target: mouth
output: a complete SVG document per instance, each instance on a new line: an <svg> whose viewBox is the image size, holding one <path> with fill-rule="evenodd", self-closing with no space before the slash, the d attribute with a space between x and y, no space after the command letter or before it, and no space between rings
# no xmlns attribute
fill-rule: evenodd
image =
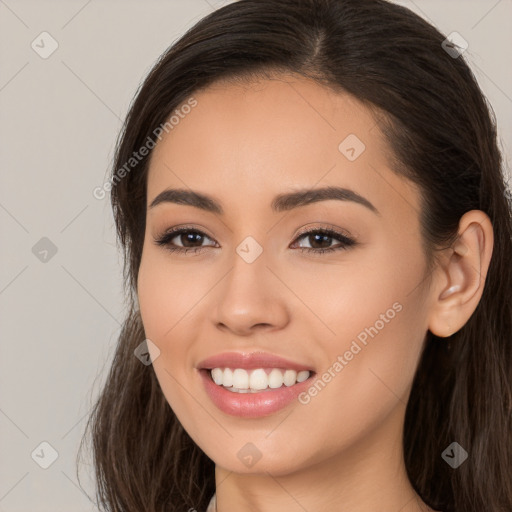
<svg viewBox="0 0 512 512"><path fill-rule="evenodd" d="M242 393L256 393L278 389L284 387L290 387L308 380L316 374L313 369L301 364L273 354L263 352L241 353L232 352L215 355L199 363L198 368L201 372L205 372L209 378L218 386L233 392Z"/></svg>
<svg viewBox="0 0 512 512"><path fill-rule="evenodd" d="M248 369L243 368L216 367L211 369L204 368L200 370L206 373L209 378L218 386L232 392L243 393L253 393L266 392L283 387L291 387L313 377L315 372L308 370L297 371L292 369L280 368L273 367Z"/></svg>
<svg viewBox="0 0 512 512"><path fill-rule="evenodd" d="M200 362L197 366L205 391L215 406L225 414L242 418L261 418L278 412L295 403L300 403L300 397L311 385L316 373L312 368L304 364L274 354L258 351L249 353L227 352L212 356Z"/></svg>

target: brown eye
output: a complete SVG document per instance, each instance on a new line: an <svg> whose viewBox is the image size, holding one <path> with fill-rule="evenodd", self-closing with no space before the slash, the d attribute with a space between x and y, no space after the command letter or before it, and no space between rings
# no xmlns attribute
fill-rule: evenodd
<svg viewBox="0 0 512 512"><path fill-rule="evenodd" d="M155 242L158 246L162 246L172 252L176 251L185 253L190 252L197 252L201 250L206 246L201 245L205 238L210 239L207 235L198 230L184 227L168 230L155 240ZM180 244L172 243L176 239Z"/></svg>
<svg viewBox="0 0 512 512"><path fill-rule="evenodd" d="M177 228L172 228L164 233L155 240L156 245L163 247L171 252L187 253L191 252L195 253L200 252L208 246L202 245L205 239L211 239L204 233L199 230L187 227L181 227ZM302 251L321 254L330 251L344 250L357 244L354 240L338 232L331 229L316 229L301 233L295 240L306 239L312 247L297 247ZM330 246L335 239L339 242L337 246ZM175 240L180 243L172 242Z"/></svg>
<svg viewBox="0 0 512 512"><path fill-rule="evenodd" d="M319 253L323 253L329 251L333 251L345 249L356 244L354 240L342 234L330 229L316 229L302 233L296 240L304 238L308 241L311 247L298 247L303 251ZM340 243L336 246L332 247L331 244L333 240L338 240Z"/></svg>

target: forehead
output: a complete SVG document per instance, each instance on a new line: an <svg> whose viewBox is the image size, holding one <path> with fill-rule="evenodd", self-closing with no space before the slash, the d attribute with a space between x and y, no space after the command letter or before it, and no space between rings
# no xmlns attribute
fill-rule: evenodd
<svg viewBox="0 0 512 512"><path fill-rule="evenodd" d="M224 210L233 214L251 204L256 208L270 207L272 199L278 194L304 188L339 186L349 188L366 197L382 212L386 212L390 220L398 220L419 210L419 196L415 185L393 173L389 166L389 149L379 129L375 115L357 99L346 93L336 92L303 77L282 76L243 84L220 82L192 95L198 104L179 116L179 120L160 140L153 151L148 177L148 204L165 188L189 188L215 196L225 205Z"/></svg>

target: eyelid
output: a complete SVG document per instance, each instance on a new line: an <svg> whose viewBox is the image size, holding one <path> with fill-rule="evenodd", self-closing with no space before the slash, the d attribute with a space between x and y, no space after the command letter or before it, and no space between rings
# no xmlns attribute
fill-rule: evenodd
<svg viewBox="0 0 512 512"><path fill-rule="evenodd" d="M350 238L356 241L357 237L350 234L348 231L331 224L319 223L310 223L303 227L294 235L294 239L302 235L316 230L321 231L325 230L334 232L347 238Z"/></svg>
<svg viewBox="0 0 512 512"><path fill-rule="evenodd" d="M346 230L331 224L322 223L309 223L298 230L293 236L293 240L302 235L315 230L330 230L334 232L357 241L358 236L352 234ZM160 238L166 234L175 233L179 234L181 230L195 231L205 235L213 241L214 237L208 234L206 228L193 226L193 225L184 224L182 225L177 225L167 229L164 229L157 238Z"/></svg>
<svg viewBox="0 0 512 512"><path fill-rule="evenodd" d="M197 226L186 224L180 224L161 230L160 233L154 239L160 239L166 236L172 234L175 236L179 235L183 231L189 232L190 231L199 233L207 237L212 240L215 238L209 234L207 229L201 226Z"/></svg>

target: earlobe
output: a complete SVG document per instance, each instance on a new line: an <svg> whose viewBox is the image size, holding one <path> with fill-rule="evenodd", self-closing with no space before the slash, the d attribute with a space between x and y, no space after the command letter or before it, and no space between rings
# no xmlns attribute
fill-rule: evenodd
<svg viewBox="0 0 512 512"><path fill-rule="evenodd" d="M449 337L462 328L467 322L475 310L481 298L492 253L493 241L493 234L492 225L488 216L480 210L473 210L463 215L459 224L459 235L457 241L451 249L452 253L440 269L438 281L440 285L433 288L433 302L430 315L429 330L438 337Z"/></svg>

